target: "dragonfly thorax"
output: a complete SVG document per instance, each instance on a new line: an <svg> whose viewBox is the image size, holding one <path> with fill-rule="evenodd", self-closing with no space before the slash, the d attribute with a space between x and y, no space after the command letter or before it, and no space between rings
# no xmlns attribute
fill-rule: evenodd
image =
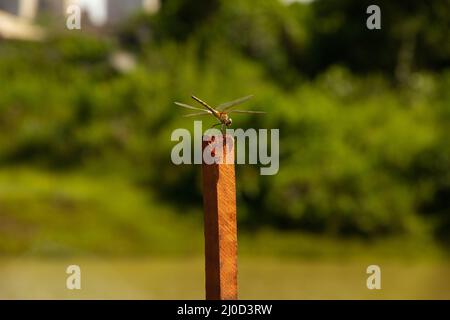
<svg viewBox="0 0 450 320"><path fill-rule="evenodd" d="M220 113L220 119L222 123L229 127L232 123L232 119L229 117L227 113Z"/></svg>

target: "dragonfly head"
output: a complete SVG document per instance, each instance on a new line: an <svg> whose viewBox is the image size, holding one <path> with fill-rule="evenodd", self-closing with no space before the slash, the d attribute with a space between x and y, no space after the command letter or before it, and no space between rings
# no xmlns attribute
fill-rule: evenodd
<svg viewBox="0 0 450 320"><path fill-rule="evenodd" d="M230 118L228 118L225 123L227 127L230 127L232 124L232 119Z"/></svg>

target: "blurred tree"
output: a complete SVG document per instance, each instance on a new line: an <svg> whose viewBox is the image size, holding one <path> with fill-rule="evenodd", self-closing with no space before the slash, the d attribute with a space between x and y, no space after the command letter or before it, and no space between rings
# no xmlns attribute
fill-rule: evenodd
<svg viewBox="0 0 450 320"><path fill-rule="evenodd" d="M425 68L439 69L450 65L450 2L446 0L426 1L419 0L409 1L392 1L382 0L374 2L367 0L360 1L346 0L317 0L312 3L313 15L310 26L311 35L311 65L310 72L317 73L332 64L341 63L358 72L379 71L387 72L393 76L400 82L408 82L413 68L421 69ZM367 30L366 25L366 8L372 4L377 4L381 9L382 30Z"/></svg>
<svg viewBox="0 0 450 320"><path fill-rule="evenodd" d="M161 4L161 8L157 18L158 28L161 33L166 37L173 38L177 40L184 40L201 26L206 23L219 11L221 0L201 0L197 1L181 0L162 0Z"/></svg>
<svg viewBox="0 0 450 320"><path fill-rule="evenodd" d="M448 10L445 2L399 4L381 2L382 30L369 31L365 26L367 2L319 0L309 5L295 3L287 6L276 0L267 0L258 6L252 0L232 1L224 0L192 2L175 0L165 1L158 15L137 17L122 31L122 41L133 48L137 58L137 67L125 75L114 72L107 61L116 48L113 41L80 35L76 37L63 35L44 43L0 42L0 81L5 87L0 92L0 162L5 165L25 164L79 170L92 165L100 171L111 171L137 181L175 207L174 212L185 212L188 205L200 206L201 191L196 186L198 171L195 166L175 167L170 160L170 133L175 128L190 127L191 123L174 110L173 100L185 100L192 91L214 103L219 103L232 97L252 93L256 96L251 103L268 112L264 117L254 118L243 116L236 120L236 127L281 128L280 171L275 177L260 177L255 166L238 167L241 226L264 226L373 237L404 232L426 232L428 224L433 224L437 235L449 234L448 173L449 84L450 75L441 70L448 65ZM395 77L411 84L400 90L389 88L390 78ZM438 71L410 75L412 70L420 67ZM190 190L174 201L174 194L181 190ZM316 79L299 81L305 73Z"/></svg>

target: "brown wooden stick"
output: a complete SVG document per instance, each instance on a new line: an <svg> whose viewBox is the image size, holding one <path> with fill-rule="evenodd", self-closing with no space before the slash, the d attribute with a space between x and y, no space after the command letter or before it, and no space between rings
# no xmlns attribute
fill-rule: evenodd
<svg viewBox="0 0 450 320"><path fill-rule="evenodd" d="M234 142L233 137L227 136L224 140L224 144L223 152L215 155L222 160L228 157L227 163L210 164L202 163L203 183L204 223L205 247L205 264L206 300L233 300L237 299L237 234L236 211L236 195L234 161ZM209 142L203 141L203 150L208 147Z"/></svg>

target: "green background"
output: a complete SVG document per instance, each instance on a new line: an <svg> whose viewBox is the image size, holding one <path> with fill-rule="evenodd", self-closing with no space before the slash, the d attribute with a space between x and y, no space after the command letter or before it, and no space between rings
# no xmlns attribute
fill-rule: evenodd
<svg viewBox="0 0 450 320"><path fill-rule="evenodd" d="M7 272L20 274L26 264L49 270L69 259L84 261L93 268L104 260L128 265L120 273L130 285L130 298L202 297L201 257L203 253L201 171L199 165L172 165L170 133L177 128L193 129L192 119L182 117L185 111L173 105L174 101L188 102L192 93L214 105L253 93L254 97L242 108L267 111L265 116L238 115L233 118L234 128L280 128L280 172L274 176L261 176L257 165L236 166L239 240L244 297L293 298L342 297L371 298L365 286L365 269L369 264L400 263L403 267L391 266L393 277L418 278L416 288L398 286L382 297L449 297L450 287L440 287L450 275L448 260L450 242L450 146L448 142L450 113L450 4L446 1L377 2L382 11L382 30L367 30L366 25L368 1L317 1L287 5L277 1L222 0L196 1L163 1L156 15L138 14L116 29L64 31L56 22L41 18L50 35L41 43L0 40L0 257L0 297L41 297L24 288L34 287L33 280L22 287L5 282ZM195 270L199 282L191 285L178 280L170 292L156 286L154 295L139 294L129 277L148 265L154 278L173 279L185 268ZM113 64L114 56L124 52L135 57L136 67L125 72ZM275 281L286 275L296 280L307 272L314 272L317 281L301 290L302 281ZM320 281L325 273L332 279L348 279L350 295L342 294L345 283ZM254 281L265 279L257 291L250 275L261 267L266 272ZM101 289L90 289L85 297L106 297ZM67 293L56 291L43 296L62 297ZM33 279L50 279L38 272ZM205 120L204 127L214 124L213 120Z"/></svg>

